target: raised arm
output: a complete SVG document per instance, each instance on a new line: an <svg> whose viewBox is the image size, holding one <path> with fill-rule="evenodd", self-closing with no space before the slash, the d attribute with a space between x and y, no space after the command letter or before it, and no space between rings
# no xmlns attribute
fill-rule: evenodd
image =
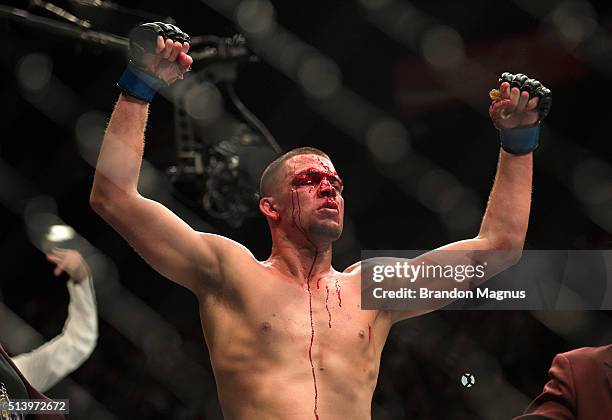
<svg viewBox="0 0 612 420"><path fill-rule="evenodd" d="M514 75L504 73L500 79L501 84L498 94L494 95L489 111L493 124L500 130L501 146L496 175L479 232L475 238L451 244L441 248L446 250L522 250L528 225L531 200L533 159L532 154L538 143L540 120L546 116L550 108L550 91L542 86L539 82L520 74Z"/></svg>
<svg viewBox="0 0 612 420"><path fill-rule="evenodd" d="M12 359L15 364L31 385L39 391L44 392L75 370L89 357L95 348L98 336L98 322L96 304L93 283L88 267L80 254L74 250L60 249L54 249L46 258L55 265L54 274L58 277L64 270L70 277L67 285L70 297L70 302L68 308L68 316L61 334L30 352L18 355Z"/></svg>
<svg viewBox="0 0 612 420"><path fill-rule="evenodd" d="M230 246L231 241L219 236L197 232L164 206L140 195L137 188L144 147L144 135L148 112L148 104L159 85L164 82L168 84L182 78L193 61L188 54L188 36L172 25L158 23L142 25L132 34L130 52L132 62L120 80L119 85L123 90L116 104L106 131L98 160L90 201L94 210L110 224L153 268L166 277L194 291L200 290L203 278L219 278L219 257L224 247ZM158 40L155 46L151 45L152 40Z"/></svg>
<svg viewBox="0 0 612 420"><path fill-rule="evenodd" d="M483 281L517 262L521 254L527 231L531 202L533 157L531 152L537 147L540 121L549 113L551 99L550 92L537 81L521 74L515 75L504 73L500 79L500 88L490 107L489 112L495 126L500 130L501 146L496 175L478 235L473 238L452 243L437 249L415 260L413 264L433 262L442 262L453 265L461 264L477 265L485 254L490 261ZM439 308L450 302L439 301L437 306L416 311L398 312L392 315L395 321L407 318ZM431 288L442 289L458 286L456 282L440 281L437 285L430 281ZM483 254L471 251L504 251ZM469 288L470 284L466 283L460 287Z"/></svg>

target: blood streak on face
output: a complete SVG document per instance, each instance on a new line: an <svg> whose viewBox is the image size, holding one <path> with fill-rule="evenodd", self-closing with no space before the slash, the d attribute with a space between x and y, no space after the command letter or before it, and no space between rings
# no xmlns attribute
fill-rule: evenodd
<svg viewBox="0 0 612 420"><path fill-rule="evenodd" d="M342 194L344 186L342 181L329 162L324 163L311 156L298 156L292 163L293 168L288 170L285 177L287 187L299 197L301 207L300 212L300 231L310 243L315 242L320 245L329 243L338 239L342 233L344 213L344 201Z"/></svg>
<svg viewBox="0 0 612 420"><path fill-rule="evenodd" d="M291 184L294 189L302 186L311 186L310 191L320 185L323 180L327 180L331 186L335 188L338 193L342 193L344 186L343 182L336 173L328 169L322 170L319 168L311 167L301 171L295 175L291 183Z"/></svg>
<svg viewBox="0 0 612 420"><path fill-rule="evenodd" d="M327 170L329 172L331 172L330 167L320 158L318 158L318 160L321 166Z"/></svg>

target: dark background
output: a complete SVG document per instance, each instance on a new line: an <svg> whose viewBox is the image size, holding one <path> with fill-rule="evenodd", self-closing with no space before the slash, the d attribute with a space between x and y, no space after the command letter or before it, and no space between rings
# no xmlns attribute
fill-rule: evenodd
<svg viewBox="0 0 612 420"><path fill-rule="evenodd" d="M607 92L612 74L611 34L612 14L604 2L539 2L536 11L519 1L413 2L364 0L356 1L273 2L278 23L337 64L343 85L376 108L365 118L348 107L326 106L267 61L242 67L235 90L275 136L284 150L307 145L327 151L344 181L348 223L333 266L340 271L360 258L361 249L429 249L476 235L480 214L469 209L484 209L494 174L498 150L497 133L487 116L488 92L503 71L522 72L542 81L553 91L553 110L543 125L540 150L536 151L532 213L525 247L532 249L610 249L612 221L609 121L612 116ZM115 264L122 289L154 310L155 325L136 313L135 305L114 305L106 293L99 294L100 336L96 351L84 365L49 394L58 397L69 396L76 411L97 419L89 394L116 418L218 418L219 410L194 296L155 274L89 207L88 198L94 170L77 148L79 116L94 109L107 120L118 93L114 85L126 62L122 52L68 38L3 17L0 26L3 47L0 62L3 98L0 152L1 164L29 186L26 190L4 174L0 218L1 292L5 305L49 339L59 332L66 315L67 296L61 282L52 280L51 267L31 240L32 234L24 220L32 196L51 196L57 204L56 214ZM612 343L609 312L468 312L448 311L411 319L394 328L384 351L373 406L374 419L503 419L518 415L543 386L552 356L576 347ZM204 2L121 1L123 5L174 18L180 27L192 35L212 34L229 36L237 31L235 24ZM462 37L467 59L479 69L459 64L441 70L429 64L422 54L423 23L414 16L427 16L428 25L447 25ZM162 172L175 161L173 110L170 102L158 97L151 107L145 158ZM367 125L384 114L403 124L410 149L401 161L391 164L378 162L368 146ZM42 52L52 64L52 79L66 88L52 106L25 88L18 75L20 59ZM218 232L244 244L260 259L266 259L271 245L263 217L249 219L236 229L196 208L191 209ZM121 13L61 2L57 4L92 22L94 30L123 35L142 20ZM406 7L414 12L399 26L414 31L412 41L403 43L386 34ZM437 199L447 193L450 184L471 190L442 212L436 211ZM24 2L2 2L59 21L52 13ZM467 390L457 381L465 371L474 373L478 384ZM336 125L333 115L348 113L353 129ZM184 355L180 361L168 360L167 345ZM122 321L143 332L141 337L118 327ZM172 342L152 331L163 325ZM65 101L73 94L79 105L68 109ZM234 2L210 2L224 10ZM6 343L9 352L23 351ZM194 395L180 391L192 387Z"/></svg>

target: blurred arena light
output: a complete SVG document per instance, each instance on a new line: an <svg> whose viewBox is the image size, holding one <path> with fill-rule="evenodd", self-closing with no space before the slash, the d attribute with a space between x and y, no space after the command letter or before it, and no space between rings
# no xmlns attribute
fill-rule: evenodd
<svg viewBox="0 0 612 420"><path fill-rule="evenodd" d="M218 88L212 83L205 81L197 83L193 83L187 91L185 95L185 110L189 116L202 125L206 126L218 120L223 113L223 102L221 94Z"/></svg>
<svg viewBox="0 0 612 420"><path fill-rule="evenodd" d="M79 98L68 88L63 83L53 76L53 67L51 59L45 54L41 53L31 53L23 56L19 59L15 69L16 75L23 97L29 101L49 118L60 124L67 124L76 117L75 114L79 106Z"/></svg>
<svg viewBox="0 0 612 420"><path fill-rule="evenodd" d="M382 163L387 164L393 164L403 160L410 149L409 134L402 124L398 124L397 120L385 118L381 118L370 125L366 133L366 143L372 155Z"/></svg>
<svg viewBox="0 0 612 420"><path fill-rule="evenodd" d="M464 45L462 37L457 31L450 27L445 25L437 25L428 29L423 36L421 49L425 59L430 65L439 70L447 70L458 66L465 58Z"/></svg>
<svg viewBox="0 0 612 420"><path fill-rule="evenodd" d="M21 57L16 66L16 71L17 79L22 89L32 93L40 92L47 87L51 79L53 65L52 60L47 54L41 53L32 53Z"/></svg>
<svg viewBox="0 0 612 420"><path fill-rule="evenodd" d="M60 243L65 247L70 247L78 250L81 254L86 255L91 251L91 247L88 243L78 236L74 229L62 220L57 214L57 205L55 201L52 197L43 195L36 195L31 198L25 207L22 215L26 226L28 235L33 245L44 253L48 252Z"/></svg>
<svg viewBox="0 0 612 420"><path fill-rule="evenodd" d="M340 72L336 64L331 60L318 56L314 56L303 59L299 66L297 78L302 87L307 95L313 96L317 99L323 99L335 93L340 85Z"/></svg>
<svg viewBox="0 0 612 420"><path fill-rule="evenodd" d="M73 228L67 225L51 225L46 236L46 239L52 242L62 242L70 240L74 238L75 232Z"/></svg>
<svg viewBox="0 0 612 420"><path fill-rule="evenodd" d="M258 35L265 33L273 29L275 24L275 11L273 6L268 0L242 0L236 10L235 17L238 24L242 30L249 34Z"/></svg>
<svg viewBox="0 0 612 420"><path fill-rule="evenodd" d="M587 1L574 1L572 0L559 2L558 6L551 11L549 15L544 18L544 22L550 22L564 42L567 49L572 50L578 46L595 32L598 26L594 9Z"/></svg>

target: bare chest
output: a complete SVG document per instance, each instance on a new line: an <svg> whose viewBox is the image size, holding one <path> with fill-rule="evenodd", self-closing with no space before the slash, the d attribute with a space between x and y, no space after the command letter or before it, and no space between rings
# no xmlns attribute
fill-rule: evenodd
<svg viewBox="0 0 612 420"><path fill-rule="evenodd" d="M360 295L359 282L345 277L330 277L311 280L305 284L288 283L271 279L260 286L256 292L243 299L246 318L253 321L251 327L257 340L263 348L294 348L298 354L309 354L315 358L330 350L345 356L365 353L373 344L373 332L376 313L372 311L363 311L360 307Z"/></svg>
<svg viewBox="0 0 612 420"><path fill-rule="evenodd" d="M322 411L329 412L338 407L338 401L369 400L375 386L380 357L388 329L378 312L360 310L360 280L344 275L319 279L314 278L304 284L262 275L250 279L251 287L242 289L232 305L224 301L203 312L204 329L211 352L211 359L222 388L234 390L229 394L254 395L255 400L278 402L278 396L267 395L265 390L282 389L289 395L309 395L313 392L313 404L319 403ZM285 408L294 410L297 402L291 399L291 404ZM310 407L310 398L305 405Z"/></svg>

